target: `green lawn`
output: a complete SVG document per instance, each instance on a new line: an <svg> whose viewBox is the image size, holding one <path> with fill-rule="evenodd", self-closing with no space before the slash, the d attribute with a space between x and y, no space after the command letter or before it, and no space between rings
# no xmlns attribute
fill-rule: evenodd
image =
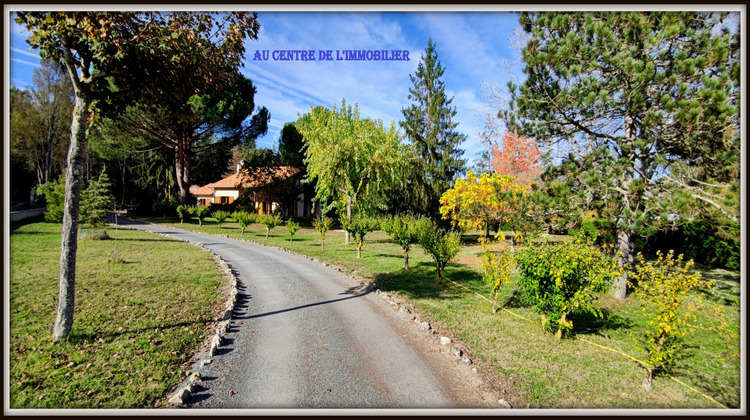
<svg viewBox="0 0 750 420"><path fill-rule="evenodd" d="M521 389L514 405L547 408L721 408L710 397L727 407L738 408L740 403L740 362L729 354L727 343L712 331L696 330L686 338L687 356L669 376L656 377L652 391L646 391L641 384L646 375L643 367L623 354L642 360L643 356L635 351L631 335L639 333L647 321L636 300L631 297L622 302L603 294L595 304L605 313L604 320L574 314L575 337L561 340L542 332L538 322L539 318L516 285L512 284L503 289L499 302L504 305L502 310L492 315L491 303L482 297L489 297L489 289L482 281L478 263L481 252L475 237L467 237L467 243L454 263L448 265L444 281L437 282L432 260L415 245L410 253L410 271L403 270L403 251L382 232L374 232L366 236L361 259L357 259L355 246L344 246L343 231L330 231L327 235L325 249L321 251L319 235L308 226L298 231L291 244L285 226L275 227L266 242L264 225L251 225L242 236L239 226L231 221L223 223L220 231L210 217L199 227L194 219L181 225L177 219L149 218L153 222L209 233L218 233L286 248L344 268L350 273L370 279L384 289L398 293L416 307L421 317L431 321L437 330L467 345L475 361L500 383L516 383ZM716 281L717 285L699 297L725 307L732 328L739 331L739 273L699 268L704 277ZM699 313L699 323L707 326L710 320L706 313ZM739 337L731 345L739 346Z"/></svg>
<svg viewBox="0 0 750 420"><path fill-rule="evenodd" d="M52 329L56 310L59 268L60 224L31 223L13 227L10 238L10 408L138 408L165 407L167 393L182 381L189 367L193 353L209 335L212 322L223 307L228 291L228 285L211 254L192 245L137 231L108 229L109 240L80 240L77 259L76 302L73 330L67 341L52 345Z"/></svg>

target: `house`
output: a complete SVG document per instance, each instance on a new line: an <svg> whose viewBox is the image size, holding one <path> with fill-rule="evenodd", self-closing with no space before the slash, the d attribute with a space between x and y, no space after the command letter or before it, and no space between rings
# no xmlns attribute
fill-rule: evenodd
<svg viewBox="0 0 750 420"><path fill-rule="evenodd" d="M246 170L241 171L238 165L237 172L229 175L218 181L202 186L192 185L189 192L196 196L198 206L208 206L212 204L231 204L247 194L253 194L249 204L260 214L278 212L288 217L304 217L311 216L315 210L312 203L313 195L307 187L301 184L302 169L293 167L257 168L251 173ZM292 197L296 193L296 197Z"/></svg>

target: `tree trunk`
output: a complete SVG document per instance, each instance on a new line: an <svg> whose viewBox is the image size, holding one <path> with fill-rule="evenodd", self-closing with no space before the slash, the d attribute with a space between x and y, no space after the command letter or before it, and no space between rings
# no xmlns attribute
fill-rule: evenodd
<svg viewBox="0 0 750 420"><path fill-rule="evenodd" d="M352 200L351 196L347 195L346 199L347 203L347 219L351 221L352 204ZM345 231L345 245L349 245L350 243L350 233L347 231Z"/></svg>
<svg viewBox="0 0 750 420"><path fill-rule="evenodd" d="M189 143L187 139L184 137L178 140L178 146L176 151L175 166L176 175L180 196L180 204L188 204L190 181L190 156Z"/></svg>
<svg viewBox="0 0 750 420"><path fill-rule="evenodd" d="M361 245L359 244L357 244L357 257L358 259L361 258Z"/></svg>
<svg viewBox="0 0 750 420"><path fill-rule="evenodd" d="M75 105L71 127L71 136L67 160L66 177L60 260L59 294L57 312L53 332L53 341L57 342L66 337L70 332L72 327L75 303L75 277L78 231L79 205L82 180L82 166L91 99L86 93L76 92Z"/></svg>
<svg viewBox="0 0 750 420"><path fill-rule="evenodd" d="M615 280L615 288L613 296L618 299L625 299L627 294L628 280L627 268L633 263L634 259L631 240L631 233L624 229L618 227L617 234L617 248L620 255L618 259L618 267L622 269L620 277Z"/></svg>
<svg viewBox="0 0 750 420"><path fill-rule="evenodd" d="M617 231L617 248L620 254L618 264L621 271L621 275L615 282L613 296L617 299L625 299L627 294L628 280L627 270L633 262L632 237L632 216L626 216L626 212L633 210L629 203L629 197L623 196L622 208L616 221ZM631 163L628 167L624 168L620 188L627 194L631 187L633 180L635 171L634 167L635 155L625 156L629 158ZM625 133L628 144L634 144L636 137L636 124L635 120L631 115L627 115L625 119Z"/></svg>
<svg viewBox="0 0 750 420"><path fill-rule="evenodd" d="M404 268L407 270L409 270L409 259L408 250L404 250L404 255L405 263Z"/></svg>

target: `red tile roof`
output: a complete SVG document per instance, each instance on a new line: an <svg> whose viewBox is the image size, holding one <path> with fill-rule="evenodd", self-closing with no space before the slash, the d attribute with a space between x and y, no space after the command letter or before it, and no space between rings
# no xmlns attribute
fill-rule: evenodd
<svg viewBox="0 0 750 420"><path fill-rule="evenodd" d="M218 181L206 185L196 189L191 188L191 193L196 195L207 196L213 195L216 188L229 189L250 188L264 185L272 181L276 178L286 179L300 172L300 168L285 166L286 167L267 168L259 168L251 175L246 172L239 174L232 174Z"/></svg>

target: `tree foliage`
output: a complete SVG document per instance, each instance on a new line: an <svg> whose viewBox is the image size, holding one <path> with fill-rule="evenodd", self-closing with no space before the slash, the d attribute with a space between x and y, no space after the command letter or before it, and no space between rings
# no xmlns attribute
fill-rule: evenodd
<svg viewBox="0 0 750 420"><path fill-rule="evenodd" d="M696 289L709 288L714 284L710 281L702 282L700 273L690 273L694 264L691 259L683 264L683 254L674 259L674 252L670 250L666 256L659 251L657 253L658 261L648 262L639 254L639 263L631 272L632 286L636 287L636 295L641 302L643 311L647 313L649 319L648 326L642 337L636 337L638 349L646 353L647 376L645 384L649 387L655 374L668 372L684 353L684 337L694 324L699 307L686 301L686 296L689 291Z"/></svg>
<svg viewBox="0 0 750 420"><path fill-rule="evenodd" d="M44 217L46 221L59 223L62 222L63 216L63 208L65 193L65 179L63 175L60 175L59 179L54 181L48 182L40 185L37 189L38 194L45 197L47 211L45 212Z"/></svg>
<svg viewBox="0 0 750 420"><path fill-rule="evenodd" d="M494 172L501 175L505 175L517 178L522 184L529 184L537 179L541 174L541 156L539 150L534 142L530 139L511 132L505 134L501 146L492 146L491 149L492 156L491 165Z"/></svg>
<svg viewBox="0 0 750 420"><path fill-rule="evenodd" d="M73 105L71 80L63 66L49 60L42 60L41 67L33 70L33 85L26 92L12 87L10 97L10 154L23 160L25 166L35 175L37 185L49 182L60 174L63 166L70 133L70 121Z"/></svg>
<svg viewBox="0 0 750 420"><path fill-rule="evenodd" d="M511 129L520 135L535 138L553 159L545 179L566 184L570 195L563 199L573 203L571 216L578 218L582 211L593 209L616 224L621 267L633 262L633 240L636 234L647 235L667 225L675 225L710 207L731 218L739 214L738 200L728 197L727 204L706 185L739 185L738 165L739 53L739 30L727 28L721 21L727 14L700 12L586 12L564 13L521 13L521 25L531 35L523 51L527 79L520 88L511 84L512 98L509 109L503 113ZM627 288L627 275L617 281L616 297L624 298Z"/></svg>
<svg viewBox="0 0 750 420"><path fill-rule="evenodd" d="M416 226L419 219L411 215L390 215L382 218L380 223L382 230L392 238L404 250L404 268L409 270L409 251L412 245L418 243L419 239L419 235Z"/></svg>
<svg viewBox="0 0 750 420"><path fill-rule="evenodd" d="M84 226L99 229L105 225L105 221L106 211L113 209L114 199L111 192L111 185L105 166L100 173L98 179L90 181L88 186L82 191L81 198L80 220Z"/></svg>
<svg viewBox="0 0 750 420"><path fill-rule="evenodd" d="M436 266L436 271L438 282L442 279L446 265L457 255L461 248L461 236L459 232L442 228L430 218L424 217L417 222L415 227L419 240L419 245L434 259Z"/></svg>
<svg viewBox="0 0 750 420"><path fill-rule="evenodd" d="M31 32L26 41L44 57L65 65L70 76L75 95L75 103L72 114L70 145L67 158L65 205L61 246L60 289L53 338L56 342L67 336L72 328L75 290L75 264L77 252L77 233L82 175L82 161L89 129L98 116L112 116L134 102L154 103L172 97L186 99L194 94L193 89L209 85L220 92L226 79L220 76L234 73L244 57L245 38L256 38L259 28L256 13L236 12L223 14L188 12L18 12L15 20ZM190 83L174 84L184 74L191 75Z"/></svg>
<svg viewBox="0 0 750 420"><path fill-rule="evenodd" d="M358 106L347 106L344 98L339 111L334 104L331 110L321 107L311 108L310 113L300 117L296 126L303 137L308 182L316 181L316 199L324 203L323 213L336 206L340 215L351 218L353 214L371 215L376 209L382 209L389 191L404 182L401 176L407 164L406 154L399 140L399 136L393 123L386 131L381 121L360 118Z"/></svg>
<svg viewBox="0 0 750 420"><path fill-rule="evenodd" d="M330 218L323 216L313 219L313 226L320 235L321 241L321 249L325 248L324 247L325 237L327 232L331 227L333 222Z"/></svg>
<svg viewBox="0 0 750 420"><path fill-rule="evenodd" d="M379 224L377 220L361 215L356 215L350 218L346 218L342 219L342 227L353 237L357 251L357 258L361 258L361 250L366 234L374 231L379 228Z"/></svg>
<svg viewBox="0 0 750 420"><path fill-rule="evenodd" d="M409 76L413 85L409 90L408 99L414 102L410 107L402 109L404 119L399 125L404 129L406 138L411 144L420 160L415 162L418 166L413 182L411 199L415 204L415 211L439 221L440 217L438 210L440 197L453 185L454 178L464 172L466 161L462 157L464 152L460 147L466 136L456 131L458 123L451 121L456 114L456 108L450 106L454 98L447 98L442 77L445 72L438 59L435 44L429 39L427 48L422 56L415 74Z"/></svg>
<svg viewBox="0 0 750 420"><path fill-rule="evenodd" d="M611 285L614 277L619 275L615 262L589 243L577 239L571 242L537 244L518 253L516 259L520 274L520 282L529 296L534 299L537 311L541 314L541 322L544 330L555 333L558 339L570 333L573 328L573 321L567 317L575 309L602 317L601 312L590 304L595 298L594 293L606 291Z"/></svg>
<svg viewBox="0 0 750 420"><path fill-rule="evenodd" d="M494 222L504 223L510 220L510 214L517 211L516 205L528 188L518 184L518 180L506 175L491 174L483 173L477 178L470 169L465 179L461 178L457 179L454 187L444 193L440 200L440 213L444 219L449 220L463 229L481 229L485 238L488 234L490 224Z"/></svg>

